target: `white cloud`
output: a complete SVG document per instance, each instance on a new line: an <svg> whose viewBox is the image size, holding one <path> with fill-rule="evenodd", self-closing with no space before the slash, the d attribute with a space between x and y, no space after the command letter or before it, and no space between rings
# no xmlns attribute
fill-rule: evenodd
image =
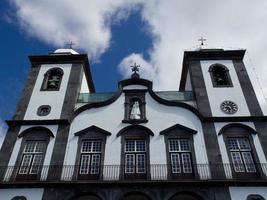
<svg viewBox="0 0 267 200"><path fill-rule="evenodd" d="M153 47L149 50L150 60L144 60L142 55L137 52L129 55L119 64L119 68L124 75L129 75L129 71L125 70L125 66L130 64L134 61L143 66L142 75L154 81L154 89L160 89L173 90L178 88L184 50L194 47L198 44L197 39L201 36L208 38L208 44L213 47L234 48L245 48L249 50L249 54L259 75L259 79L262 83L264 92L267 94L267 78L264 67L267 62L267 52L265 49L267 42L265 38L267 34L267 27L264 25L267 20L267 1L263 0L246 1L242 0L204 0L200 1L192 0L104 0L77 0L74 2L70 0L60 0L56 1L48 0L31 1L23 0L12 0L13 4L16 5L16 13L20 23L25 31L29 34L39 38L51 44L59 46L71 40L78 44L78 47L86 50L91 58L97 59L109 48L111 37L111 24L127 19L129 12L139 6L141 14L146 26L145 30L150 34L153 39ZM246 62L248 68L251 67L251 62ZM260 93L259 88L256 92Z"/></svg>
<svg viewBox="0 0 267 200"><path fill-rule="evenodd" d="M112 23L127 18L127 10L131 10L138 0L92 0L88 1L84 0L76 0L75 2L71 0L40 0L36 1L14 0L9 1L15 6L17 17L22 28L31 36L37 37L50 44L63 47L67 42L72 41L76 44L75 48L81 48L87 51L89 55L93 60L97 60L101 54L105 52L109 46L111 35L110 27Z"/></svg>

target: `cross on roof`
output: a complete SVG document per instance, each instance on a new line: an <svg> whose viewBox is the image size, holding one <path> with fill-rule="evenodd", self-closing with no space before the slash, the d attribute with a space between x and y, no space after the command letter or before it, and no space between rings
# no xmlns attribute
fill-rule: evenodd
<svg viewBox="0 0 267 200"><path fill-rule="evenodd" d="M135 65L129 66L132 68L132 72L134 72L135 74L140 71L139 70L140 65L136 65L136 63L133 64Z"/></svg>
<svg viewBox="0 0 267 200"><path fill-rule="evenodd" d="M69 48L69 49L73 49L73 46L76 44L71 41L68 43L67 44Z"/></svg>
<svg viewBox="0 0 267 200"><path fill-rule="evenodd" d="M204 44L204 41L207 41L207 39L206 39L202 37L199 39L197 40L201 42L201 46L205 45Z"/></svg>

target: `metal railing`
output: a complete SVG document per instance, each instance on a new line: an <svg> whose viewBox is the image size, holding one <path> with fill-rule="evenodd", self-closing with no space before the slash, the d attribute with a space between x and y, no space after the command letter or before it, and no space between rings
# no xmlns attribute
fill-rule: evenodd
<svg viewBox="0 0 267 200"><path fill-rule="evenodd" d="M126 181L177 181L194 181L217 180L245 180L249 178L249 180L266 180L267 182L267 163L261 163L256 165L256 172L246 172L246 167L244 172L236 172L231 164L216 164L212 165L208 164L196 164L192 165L191 171L185 170L186 166L180 166L178 170L174 170L178 173L173 173L173 169L171 165L161 164L152 164L145 167L145 173L125 173L125 166L121 165L108 165L98 166L97 170L95 170L97 166L92 171L89 167L88 173L80 174L80 166L76 165L71 165L57 166L53 165L47 166L48 165L38 166L37 173L33 174L30 173L30 167L26 174L20 174L20 166L0 166L0 183L32 182L67 182L84 181L91 182ZM131 166L136 169L137 166Z"/></svg>

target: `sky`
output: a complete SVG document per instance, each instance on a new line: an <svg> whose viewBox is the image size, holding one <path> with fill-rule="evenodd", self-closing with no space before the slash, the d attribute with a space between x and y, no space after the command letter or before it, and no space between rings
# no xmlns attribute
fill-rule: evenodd
<svg viewBox="0 0 267 200"><path fill-rule="evenodd" d="M12 118L14 112L30 68L30 64L27 55L46 55L59 48L64 48L71 40L76 44L72 47L80 53L88 53L93 78L97 92L113 91L117 89L117 82L130 76L131 72L129 67L135 62L141 66L140 76L153 81L155 90L178 90L183 54L184 50L194 50L199 47L198 39L202 36L207 39L205 48L243 49L247 49L245 63L262 106L266 110L267 80L265 65L267 61L267 42L266 38L267 32L267 0L261 0L200 0L89 0L6 0L2 0L0 4L0 78L1 82L0 89L0 136L4 134L7 127L4 121Z"/></svg>

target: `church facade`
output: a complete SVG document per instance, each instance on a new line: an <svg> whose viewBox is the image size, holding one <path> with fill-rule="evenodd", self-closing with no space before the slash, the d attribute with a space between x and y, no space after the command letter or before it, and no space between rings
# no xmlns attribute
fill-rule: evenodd
<svg viewBox="0 0 267 200"><path fill-rule="evenodd" d="M183 66L180 84L176 91L154 91L152 82L140 77L137 66L133 67L132 77L119 82L117 91L109 93L96 93L94 87L87 55L78 53L70 49L60 49L49 55L33 56L29 57L32 66L16 111L12 120L7 121L9 128L0 151L0 199L11 200L262 200L267 199L267 118L263 113L243 61L245 50L204 49L184 52Z"/></svg>

